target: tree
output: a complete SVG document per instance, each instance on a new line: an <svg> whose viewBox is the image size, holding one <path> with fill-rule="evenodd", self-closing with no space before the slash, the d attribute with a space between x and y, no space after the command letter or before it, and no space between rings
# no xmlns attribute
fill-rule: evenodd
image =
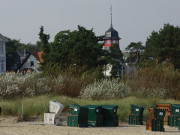
<svg viewBox="0 0 180 135"><path fill-rule="evenodd" d="M50 36L46 34L44 34L44 29L42 25L40 28L39 36L41 44L41 51L44 53L42 55L43 63L41 63L42 66L47 64L49 61L50 46L49 41Z"/></svg>
<svg viewBox="0 0 180 135"><path fill-rule="evenodd" d="M16 46L14 41L8 38L8 42L6 44L6 67L7 71L11 71L14 66L16 63L17 50L17 46Z"/></svg>
<svg viewBox="0 0 180 135"><path fill-rule="evenodd" d="M156 63L161 63L167 61L168 61L174 65L174 67L179 69L180 67L180 29L177 25L177 27L173 27L175 26L169 24L165 24L164 27L157 32L153 31L149 37L147 39L145 47L145 51L143 55L143 61L149 61L150 59L154 61L152 62L156 61Z"/></svg>
<svg viewBox="0 0 180 135"><path fill-rule="evenodd" d="M143 52L144 48L144 46L142 46L142 42L136 42L138 43L132 42L126 47L126 50L128 50L130 55L129 56L127 59L127 61L131 63L135 63L139 64L140 56L141 52Z"/></svg>
<svg viewBox="0 0 180 135"><path fill-rule="evenodd" d="M74 66L78 68L83 67L87 70L94 68L99 66L100 64L98 60L99 57L102 56L103 51L102 50L102 44L98 44L98 37L96 37L94 31L93 33L93 29L89 30L81 26L78 26L78 30L75 30L71 32L68 30L59 32L55 37L53 42L50 47L50 59L51 63L55 64L59 64L62 67L70 66Z"/></svg>
<svg viewBox="0 0 180 135"><path fill-rule="evenodd" d="M123 59L123 55L119 48L118 44L112 44L108 51L107 51L104 59L108 62L107 63L111 65L112 67L111 71L110 74L111 72L111 77L114 78L118 76L118 78L121 74L122 65Z"/></svg>

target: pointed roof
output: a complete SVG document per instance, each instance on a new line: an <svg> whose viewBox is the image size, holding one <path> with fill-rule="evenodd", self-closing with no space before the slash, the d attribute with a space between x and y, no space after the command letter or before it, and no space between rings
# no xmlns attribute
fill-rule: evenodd
<svg viewBox="0 0 180 135"><path fill-rule="evenodd" d="M104 39L120 39L120 38L117 31L112 27L112 24L111 27L105 32L105 36Z"/></svg>
<svg viewBox="0 0 180 135"><path fill-rule="evenodd" d="M112 21L112 5L110 10L111 12L111 23L110 28L105 32L105 36L104 39L120 39L120 38L117 31L113 28Z"/></svg>
<svg viewBox="0 0 180 135"><path fill-rule="evenodd" d="M39 61L41 64L43 62L42 55L42 51L40 52L32 52L32 53Z"/></svg>
<svg viewBox="0 0 180 135"><path fill-rule="evenodd" d="M8 42L8 39L6 38L0 33L0 41L7 42Z"/></svg>

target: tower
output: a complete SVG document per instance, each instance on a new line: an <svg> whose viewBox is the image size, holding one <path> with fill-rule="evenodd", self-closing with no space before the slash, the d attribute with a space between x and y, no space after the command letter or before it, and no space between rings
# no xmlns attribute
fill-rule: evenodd
<svg viewBox="0 0 180 135"><path fill-rule="evenodd" d="M117 31L113 28L112 21L112 5L110 10L111 12L111 23L110 27L105 33L105 37L103 38L104 40L104 49L109 49L110 46L115 43L118 44L119 47L119 41L121 38L119 36Z"/></svg>

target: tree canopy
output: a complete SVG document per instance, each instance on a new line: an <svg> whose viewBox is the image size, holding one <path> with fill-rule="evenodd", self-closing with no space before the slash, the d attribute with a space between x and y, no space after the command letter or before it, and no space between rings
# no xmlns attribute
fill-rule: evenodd
<svg viewBox="0 0 180 135"><path fill-rule="evenodd" d="M167 61L171 62L174 66L174 67L179 69L180 67L180 29L178 26L174 27L174 26L169 24L165 24L164 27L157 32L153 31L149 37L148 37L146 42L145 51L143 55L143 61L149 61L150 59L159 63L166 61Z"/></svg>
<svg viewBox="0 0 180 135"><path fill-rule="evenodd" d="M48 41L48 37L47 35L43 33L43 29L41 27L40 32L40 34L39 34L43 48L48 48L48 44L49 46L49 52L45 51L42 52L48 54L48 58L47 60L49 64L56 65L60 65L61 67L72 66L80 67L84 67L88 69L94 68L100 66L98 59L103 53L102 48L102 44L98 44L99 38L95 36L95 34L93 31L93 29L89 30L81 26L78 26L78 30L70 31L69 30L61 31L58 33L56 35L53 42L49 44Z"/></svg>
<svg viewBox="0 0 180 135"><path fill-rule="evenodd" d="M138 43L135 42L131 42L126 48L127 51L128 49L129 53L129 57L127 58L127 62L130 63L137 63L138 64L139 63L140 55L143 51L144 50L144 46L142 46L142 42L136 42Z"/></svg>

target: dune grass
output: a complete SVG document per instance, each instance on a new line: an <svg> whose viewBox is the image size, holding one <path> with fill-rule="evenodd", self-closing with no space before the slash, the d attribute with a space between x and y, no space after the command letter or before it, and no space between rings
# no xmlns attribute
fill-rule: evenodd
<svg viewBox="0 0 180 135"><path fill-rule="evenodd" d="M17 116L21 114L22 112L22 104L24 112L23 114L25 120L35 117L40 117L42 121L44 113L48 111L49 103L50 100L55 100L61 103L65 106L65 110L64 108L63 112L68 113L67 110L68 105L70 104L89 105L118 105L119 107L118 111L119 119L122 122L127 122L128 120L128 116L130 113L130 104L133 104L145 107L144 116L145 119L149 114L148 110L146 110L150 107L155 107L156 102L157 103L165 103L180 104L180 101L169 99L166 100L154 99L153 100L149 98L144 99L135 97L127 97L122 99L108 100L91 100L75 98L68 97L62 96L46 95L44 95L35 97L27 98L22 98L11 100L2 100L0 101L0 105L2 109L2 115L8 115Z"/></svg>

